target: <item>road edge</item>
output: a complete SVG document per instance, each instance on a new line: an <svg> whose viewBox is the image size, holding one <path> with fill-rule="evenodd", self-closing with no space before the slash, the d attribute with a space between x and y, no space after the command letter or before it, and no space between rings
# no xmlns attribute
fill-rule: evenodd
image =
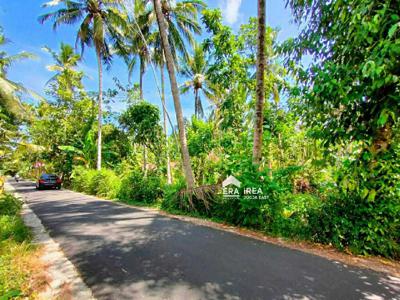
<svg viewBox="0 0 400 300"><path fill-rule="evenodd" d="M66 295L71 296L66 299L75 299L96 300L91 290L84 282L79 272L72 262L67 258L58 243L50 237L40 219L29 206L24 197L16 191L14 187L7 181L5 183L5 191L11 193L23 202L21 216L26 226L31 228L34 238L32 243L42 246L44 251L41 260L47 267L46 272L50 280L48 287L45 291L39 294L39 299L65 299Z"/></svg>
<svg viewBox="0 0 400 300"><path fill-rule="evenodd" d="M324 258L333 262L360 268L367 269L387 275L400 280L400 262L391 260L377 256L370 257L360 256L340 251L330 245L326 245L304 241L292 240L280 237L275 237L267 235L265 233L245 228L217 222L201 218L184 215L173 214L158 208L139 206L122 202L117 199L108 199L65 188L62 189L71 193L80 194L95 199L93 200L111 202L117 205L155 213L169 218L178 220L235 234L268 243L276 245L281 247L299 251ZM33 182L28 180L26 181Z"/></svg>
<svg viewBox="0 0 400 300"><path fill-rule="evenodd" d="M328 260L341 264L370 270L384 274L400 280L400 262L391 260L377 256L372 256L368 257L355 255L340 251L330 245L326 245L304 241L291 240L286 238L269 236L264 233L249 229L217 222L201 218L174 214L168 212L161 209L124 203L116 199L107 199L68 189L64 190L94 198L99 201L107 201L121 206L133 208L144 211L151 212L170 218L186 222L227 232L283 247L321 257Z"/></svg>

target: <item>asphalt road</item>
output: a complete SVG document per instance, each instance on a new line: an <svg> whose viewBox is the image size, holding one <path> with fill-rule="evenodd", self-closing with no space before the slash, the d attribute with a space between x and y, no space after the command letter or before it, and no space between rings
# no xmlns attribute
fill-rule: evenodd
<svg viewBox="0 0 400 300"><path fill-rule="evenodd" d="M154 213L124 206L66 190L36 191L32 183L25 182L15 183L11 182L17 192L21 194L48 230L52 238L58 242L66 255L78 269L87 285L91 288L96 298L117 300L132 299L182 299L186 300L205 299L400 299L400 287L398 281L389 276L371 271L348 266L319 257L226 232L173 219Z"/></svg>

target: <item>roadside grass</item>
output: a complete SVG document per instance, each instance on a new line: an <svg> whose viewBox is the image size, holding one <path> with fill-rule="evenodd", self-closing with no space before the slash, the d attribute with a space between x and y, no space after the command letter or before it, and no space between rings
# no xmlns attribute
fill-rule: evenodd
<svg viewBox="0 0 400 300"><path fill-rule="evenodd" d="M33 245L31 242L32 235L29 229L24 224L20 215L22 204L18 199L9 194L2 194L0 197L0 300L17 299L38 299L38 294L45 286L47 282L44 271L45 267L40 260L41 252L40 247Z"/></svg>

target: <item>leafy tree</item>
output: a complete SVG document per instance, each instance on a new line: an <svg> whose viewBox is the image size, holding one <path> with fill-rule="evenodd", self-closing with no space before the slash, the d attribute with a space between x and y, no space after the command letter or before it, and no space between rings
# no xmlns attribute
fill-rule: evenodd
<svg viewBox="0 0 400 300"><path fill-rule="evenodd" d="M98 0L79 0L75 1L67 0L61 0L56 2L52 1L45 3L43 7L50 7L55 5L64 4L64 7L56 11L44 14L38 20L43 23L51 18L54 22L53 28L55 29L62 24L73 24L81 21L77 35L77 41L79 41L83 52L85 46L94 46L98 64L99 89L98 98L98 137L97 141L98 145L97 165L97 169L100 170L102 157L101 153L102 141L102 91L103 87L102 78L103 74L102 67L103 63L109 65L111 61L111 53L109 47L110 42L118 38L118 28L125 25L125 19L116 6L121 0L110 0L105 2Z"/></svg>
<svg viewBox="0 0 400 300"><path fill-rule="evenodd" d="M82 162L88 166L92 166L95 159L93 155L96 151L96 140L94 132L96 103L87 94L84 90L82 79L85 74L76 67L81 55L76 54L71 46L65 44L61 44L59 53L52 50L48 47L44 48L46 52L50 53L55 63L46 67L56 73L48 82L46 93L51 98L47 101L41 101L38 105L33 108L34 117L29 127L29 135L33 143L42 146L43 150L40 154L42 159L50 157L52 166L56 170L63 174L67 181L72 169L73 164Z"/></svg>
<svg viewBox="0 0 400 300"><path fill-rule="evenodd" d="M22 85L13 81L8 78L8 70L13 64L23 59L35 58L34 56L26 52L21 52L15 55L9 55L5 50L0 50L0 154L1 162L0 167L3 169L15 168L17 164L12 165L15 163L15 150L19 148L19 144L23 142L24 135L20 129L19 131L21 125L30 120L32 116L29 107L21 101L21 96L26 95L30 95L38 99L42 99L41 97L32 91L26 88ZM9 41L5 36L1 27L0 28L0 47L5 46Z"/></svg>
<svg viewBox="0 0 400 300"><path fill-rule="evenodd" d="M222 15L220 10L212 10L208 9L203 11L203 15L202 19L207 31L211 34L203 42L203 48L209 54L210 65L208 71L208 79L219 88L217 89L222 93L217 96L215 108L212 115L216 122L223 131L234 131L238 133L242 132L242 127L248 127L245 118L245 114L248 110L247 104L248 96L253 87L251 76L251 61L246 57L242 55L240 50L244 48L244 41L236 36L230 27L222 24Z"/></svg>
<svg viewBox="0 0 400 300"><path fill-rule="evenodd" d="M270 174L272 173L273 157L271 151L271 137L273 133L268 125L268 120L272 117L271 113L279 113L280 107L280 94L282 90L287 84L287 72L276 54L276 41L277 31L268 26L265 29L264 49L265 55L264 86L265 100L263 106L263 139L264 139L261 156L260 167L267 161ZM257 79L256 69L257 60L256 55L258 47L258 37L259 33L258 26L258 18L250 18L248 23L242 25L239 31L238 39L243 41L244 46L239 50L242 56L246 57L249 63L249 67L251 74L251 79ZM282 135L278 140L280 145L282 145ZM256 117L250 113L248 117L252 118ZM251 94L253 98L258 96ZM254 106L253 101L249 105Z"/></svg>
<svg viewBox="0 0 400 300"><path fill-rule="evenodd" d="M292 92L298 96L297 109L303 122L312 128L316 136L323 140L325 147L345 147L350 143L352 150L342 161L342 166L338 169L337 179L340 192L332 203L332 210L327 215L341 215L345 221L327 219L327 226L337 227L330 238L342 247L351 247L356 251L382 253L386 255L399 255L399 226L400 198L397 179L399 154L395 141L400 112L399 75L400 34L399 25L400 18L397 1L346 1L346 5L341 1L303 1L291 0L287 2L292 9L296 20L301 23L303 30L298 38L287 41L284 45L284 50L291 54L289 64L293 66L299 85ZM306 54L310 55L315 59L305 69L294 64Z"/></svg>
<svg viewBox="0 0 400 300"><path fill-rule="evenodd" d="M128 108L120 117L120 122L123 128L127 129L133 140L135 142L146 147L156 155L160 152L160 148L162 139L162 130L159 124L160 118L160 113L158 107L144 101L139 102L128 107ZM145 157L143 168L145 175L147 171L147 163Z"/></svg>
<svg viewBox="0 0 400 300"><path fill-rule="evenodd" d="M400 111L399 80L399 62L395 58L400 52L400 31L398 23L400 19L397 1L349 1L347 5L343 5L338 1L325 2L307 1L289 1L297 21L303 22L305 28L299 38L287 41L285 49L291 53L293 58L298 60L306 53L314 56L315 62L305 69L299 69L297 73L301 87L294 92L302 92L302 97L299 101L299 106L307 107L303 112L304 120L316 128L320 135L329 144L351 141L360 141L370 145L369 149L373 153L388 150L392 141L392 127L398 119ZM313 16L312 21L306 21L309 16Z"/></svg>

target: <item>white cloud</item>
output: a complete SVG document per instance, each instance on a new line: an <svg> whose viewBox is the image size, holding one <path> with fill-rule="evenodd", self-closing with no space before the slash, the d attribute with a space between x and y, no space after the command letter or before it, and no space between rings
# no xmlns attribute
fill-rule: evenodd
<svg viewBox="0 0 400 300"><path fill-rule="evenodd" d="M59 5L61 2L61 0L53 0L51 1L50 1L44 4L44 7L48 7L55 6Z"/></svg>
<svg viewBox="0 0 400 300"><path fill-rule="evenodd" d="M237 22L239 16L239 12L242 1L243 0L224 0L222 1L221 2L221 8L223 12L223 15L226 20L228 24L233 24Z"/></svg>

